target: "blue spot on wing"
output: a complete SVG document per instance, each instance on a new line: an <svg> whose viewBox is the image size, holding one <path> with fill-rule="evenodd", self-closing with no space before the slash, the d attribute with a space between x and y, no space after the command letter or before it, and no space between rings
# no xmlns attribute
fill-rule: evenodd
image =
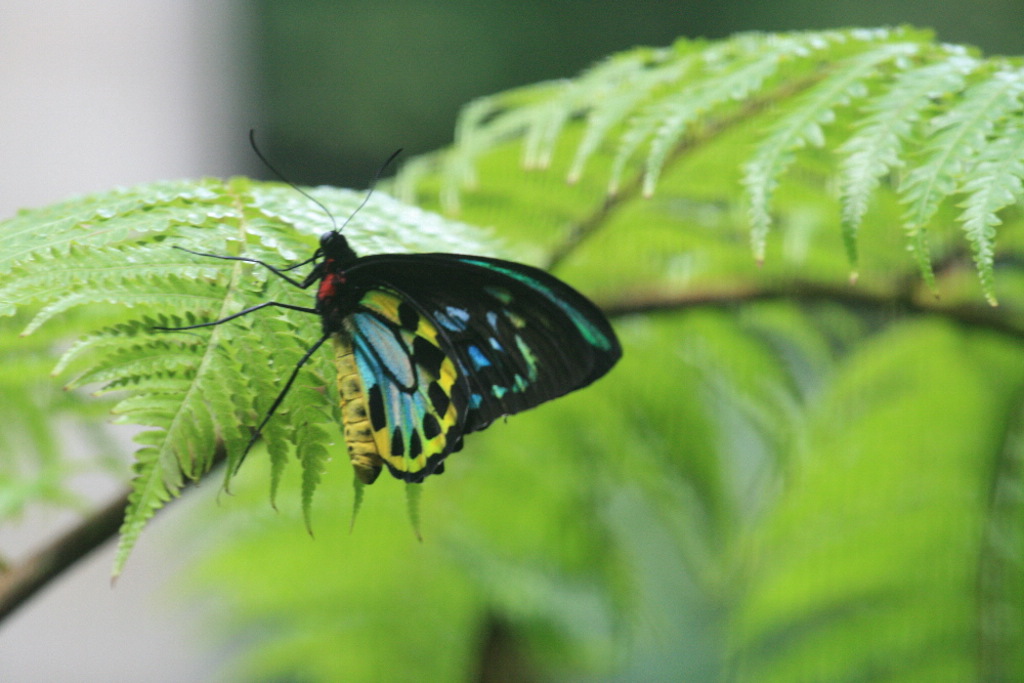
<svg viewBox="0 0 1024 683"><path fill-rule="evenodd" d="M351 316L357 330L353 342L357 366L368 389L379 384L381 388L389 424L406 424L410 417L422 409L423 403L421 396L408 393L417 383L414 367L406 347L387 324L368 313L358 313Z"/></svg>
<svg viewBox="0 0 1024 683"><path fill-rule="evenodd" d="M396 337L392 328L371 314L359 313L352 316L357 332L354 336L356 349L360 354L375 359L376 365L401 386L411 388L417 383L408 348Z"/></svg>
<svg viewBox="0 0 1024 683"><path fill-rule="evenodd" d="M468 348L469 355L473 363L474 369L478 370L493 365L486 357L480 349L480 348L475 345L470 345Z"/></svg>
<svg viewBox="0 0 1024 683"><path fill-rule="evenodd" d="M437 323L448 330L454 332L461 332L466 330L470 319L470 315L468 311L464 309L452 306L446 306L443 311L436 311L433 316Z"/></svg>

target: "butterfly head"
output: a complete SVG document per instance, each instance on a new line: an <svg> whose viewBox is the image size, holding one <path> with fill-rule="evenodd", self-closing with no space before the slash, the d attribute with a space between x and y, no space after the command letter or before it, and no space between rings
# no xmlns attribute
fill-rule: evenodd
<svg viewBox="0 0 1024 683"><path fill-rule="evenodd" d="M320 244L318 252L325 260L340 263L346 263L354 260L358 257L349 245L347 239L338 231L332 230L322 234L320 238Z"/></svg>
<svg viewBox="0 0 1024 683"><path fill-rule="evenodd" d="M375 176L366 195L358 206L345 220L339 228L334 221L334 217L327 208L311 197L329 215L336 228L322 234L320 238L320 245L313 259L323 258L326 263L332 263L336 266L346 264L357 259L356 255L341 232L355 216L367 203L372 195L374 187L385 169L403 150L399 148L387 159Z"/></svg>

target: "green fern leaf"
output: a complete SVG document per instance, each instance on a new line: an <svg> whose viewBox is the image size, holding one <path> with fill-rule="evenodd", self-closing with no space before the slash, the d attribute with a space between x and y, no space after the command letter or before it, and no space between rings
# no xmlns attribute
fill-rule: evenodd
<svg viewBox="0 0 1024 683"><path fill-rule="evenodd" d="M67 387L100 386L96 393L120 396L113 409L118 421L150 427L136 438L140 445L114 570L118 575L147 521L190 480L202 478L220 458L227 462L225 484L238 466L252 432L298 359L318 334L319 320L290 311L266 311L207 329L170 332L153 331L154 326L173 327L218 319L265 300L310 306L313 293L296 290L253 264L204 258L171 247L177 246L208 253L240 254L278 264L304 259L315 249L317 235L334 226L322 210L289 186L238 180L162 183L112 191L20 214L0 228L0 297L4 311L36 311L24 334L40 332L44 323L60 317L64 334L82 334L57 363L58 372L75 372ZM335 401L333 371L329 358L314 358L296 381L294 393L262 433L271 459L271 496L275 496L283 469L294 453L303 471L302 506L309 526L312 500L337 434ZM401 205L380 193L345 228L352 245L365 253L413 251L493 252L467 227ZM336 216L350 216L363 199L363 194L320 187L311 191ZM90 328L90 322L111 320L113 324Z"/></svg>
<svg viewBox="0 0 1024 683"><path fill-rule="evenodd" d="M954 193L969 168L974 164L997 123L1022 108L1021 94L1024 90L1024 80L1018 70L998 69L986 78L970 86L959 103L932 120L931 126L935 134L923 149L924 161L909 171L900 190L906 209L904 227L911 240L910 245L922 275L933 289L935 285L930 259L926 228L945 198Z"/></svg>
<svg viewBox="0 0 1024 683"><path fill-rule="evenodd" d="M133 470L132 491L129 497L129 506L123 523L120 529L119 540L113 567L113 578L119 576L145 525L162 506L178 493L183 482L180 477L176 480L166 481L164 469L157 464L164 458L157 448L143 448L136 452L136 460Z"/></svg>
<svg viewBox="0 0 1024 683"><path fill-rule="evenodd" d="M520 88L492 97L480 98L465 107L456 126L455 138L458 143L457 153L445 155L443 162L444 184L441 191L443 205L450 213L458 213L460 188L475 185L475 162L496 140L517 138L522 135L539 121L552 114L547 107L537 109L532 106L548 101L553 93L559 93L564 84L559 82L545 82ZM524 165L531 167L535 162L524 154ZM479 131L487 131L486 135L479 135Z"/></svg>
<svg viewBox="0 0 1024 683"><path fill-rule="evenodd" d="M627 123L619 139L616 153L609 172L608 191L610 195L618 194L623 183L625 170L642 144L652 136L660 124L659 112L640 108L644 103L641 98L645 91L661 86L663 79L668 86L683 78L699 64L699 56L693 55L651 70L647 78L649 82L636 89L631 88L626 91L626 98L611 98L611 106L617 105L625 109L620 112L603 112L599 109L595 118L596 124L611 127L612 117L623 118L633 110L638 110ZM593 125L580 148L587 158L592 157L597 140L593 138L603 132ZM577 162L569 174L571 182L577 182L583 171L582 163ZM583 144L587 144L590 149L583 150ZM631 92L635 94L635 98L628 98Z"/></svg>
<svg viewBox="0 0 1024 683"><path fill-rule="evenodd" d="M858 260L857 247L857 233L873 193L883 175L902 164L903 147L915 131L917 124L937 99L948 97L961 89L968 73L980 65L980 61L954 53L949 60L909 70L897 75L881 96L869 102L866 109L869 115L858 124L854 133L838 150L843 159L840 165L839 181L842 195L842 232L849 261L856 268Z"/></svg>
<svg viewBox="0 0 1024 683"><path fill-rule="evenodd" d="M317 431L316 435L309 435L300 441L297 454L302 467L302 484L301 497L303 516L308 533L313 534L312 517L312 508L313 494L320 483L327 463L330 459L330 454L323 444L328 441L328 436L326 431L318 427L309 427L308 429ZM326 416L321 414L315 417L322 422ZM305 412L309 412L308 407Z"/></svg>
<svg viewBox="0 0 1024 683"><path fill-rule="evenodd" d="M605 141L613 129L622 123L645 100L650 97L653 90L671 85L682 77L688 67L688 61L667 61L658 53L636 51L614 57L592 69L585 77L604 86L598 97L591 100L594 104L587 114L586 128L568 172L568 182L575 183L582 176L588 161ZM683 48L692 50L687 43L680 43Z"/></svg>
<svg viewBox="0 0 1024 683"><path fill-rule="evenodd" d="M807 145L819 147L826 143L822 127L835 119L835 112L838 107L847 105L854 98L863 98L867 93L867 80L876 75L883 64L914 55L920 48L913 44L896 43L884 45L852 58L836 66L834 72L805 94L793 109L776 125L775 129L761 144L751 160L745 166L744 186L747 190L750 204L751 242L755 257L761 263L764 259L768 232L772 223L771 206L772 195L778 184L778 178L794 160L794 151Z"/></svg>
<svg viewBox="0 0 1024 683"><path fill-rule="evenodd" d="M888 231L900 222L887 201L895 196L905 205L903 239L913 254L905 262L933 286L927 230L943 223L936 211L949 195L965 191L973 172L988 172L981 159L995 160L998 150L982 151L999 137L1018 139L1020 127L998 124L1019 114L1023 78L1015 61L980 57L967 48L935 43L928 34L902 29L740 35L718 42L679 41L669 49L641 48L613 56L573 80L519 89L482 99L464 110L452 148L412 162L394 183L407 200L458 210L477 223L514 225L538 223L538 213L551 216L530 237L555 252L551 264L593 234L607 214L638 210L632 200L662 193L666 202L645 219L661 235L674 220L681 231L717 212L720 226L733 224L735 212L746 212L751 252L762 263L773 224L782 217L785 259L802 261L831 214L855 281L861 271L859 242L869 206L880 207L870 227ZM992 297L990 269L991 233L960 216L986 296ZM540 181L514 173L515 144L527 169L550 166L582 190L558 194ZM649 278L615 283L618 290L677 286L681 278L669 274L681 261L652 253L655 262L672 261L663 276L648 268ZM990 202L989 225L1011 205L978 194L975 206ZM528 210L516 211L515 194L532 197ZM731 249L732 235L724 230L714 248ZM683 280L712 272L690 266ZM677 242L681 249L693 247L691 231ZM595 192L601 174L608 188L603 196ZM466 211L466 192L480 197ZM880 271L904 265L886 262ZM439 188L437 204L429 195Z"/></svg>
<svg viewBox="0 0 1024 683"><path fill-rule="evenodd" d="M659 176L669 154L686 130L705 114L731 101L740 102L761 90L770 77L776 74L782 64L809 47L804 36L783 36L773 41L753 35L730 41L717 50L709 48L702 57L706 64L700 80L661 101L648 117L657 123L657 129L653 134L647 159L643 190L644 196L652 197Z"/></svg>
<svg viewBox="0 0 1024 683"><path fill-rule="evenodd" d="M960 205L964 210L960 217L966 234L974 252L974 257L984 294L992 305L996 305L993 265L995 250L996 227L1002 223L998 211L1024 200L1024 132L1019 118L1015 120L1016 131L1005 131L981 152L979 162L962 188L962 192L969 195Z"/></svg>
<svg viewBox="0 0 1024 683"><path fill-rule="evenodd" d="M671 60L650 72L651 89L657 85L661 95L636 115L623 133L610 172L609 193L616 194L623 181L623 174L635 152L645 142L651 142L646 161L643 194L651 197L670 150L690 127L706 118L722 115L720 108L732 102L740 102L761 90L782 65L793 62L808 51L832 44L837 36L830 34L794 34L771 36L760 34L742 34L720 44L715 44L696 54L688 54L697 46L681 41L676 44L674 53L687 55L682 59Z"/></svg>

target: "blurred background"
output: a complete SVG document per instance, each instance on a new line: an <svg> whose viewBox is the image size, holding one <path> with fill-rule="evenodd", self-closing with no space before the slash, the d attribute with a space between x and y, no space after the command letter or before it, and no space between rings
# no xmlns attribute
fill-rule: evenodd
<svg viewBox="0 0 1024 683"><path fill-rule="evenodd" d="M256 128L265 153L296 183L364 187L390 152L402 146L410 156L450 143L457 111L473 98L515 86L572 75L609 53L639 45L667 45L679 36L716 38L736 32L905 24L934 28L940 40L975 45L991 55L1023 53L1022 0L989 0L973 3L851 0L847 2L651 2L640 5L617 2L386 2L346 3L319 1L124 3L109 1L40 3L6 0L0 10L0 93L0 216L82 193L162 179L241 174L267 177L248 147L247 129ZM175 550L173 520L217 493L212 484L165 511L143 538L118 585L112 591L107 578L113 555L109 546L36 598L0 628L0 680L195 680L212 676L224 654L205 643L191 602L183 609L165 586L191 559ZM70 514L36 510L16 525L0 527L0 551L8 561L18 561L76 519ZM98 501L117 492L116 480L89 478L81 482L83 491ZM131 446L119 434L126 462Z"/></svg>

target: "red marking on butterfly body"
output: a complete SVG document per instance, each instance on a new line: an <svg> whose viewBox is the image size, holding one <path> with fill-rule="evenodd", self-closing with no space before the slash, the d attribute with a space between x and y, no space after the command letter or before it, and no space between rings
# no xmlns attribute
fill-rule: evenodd
<svg viewBox="0 0 1024 683"><path fill-rule="evenodd" d="M340 273L327 273L321 281L318 290L318 299L322 300L332 298L338 293L339 288L345 284L345 277Z"/></svg>

